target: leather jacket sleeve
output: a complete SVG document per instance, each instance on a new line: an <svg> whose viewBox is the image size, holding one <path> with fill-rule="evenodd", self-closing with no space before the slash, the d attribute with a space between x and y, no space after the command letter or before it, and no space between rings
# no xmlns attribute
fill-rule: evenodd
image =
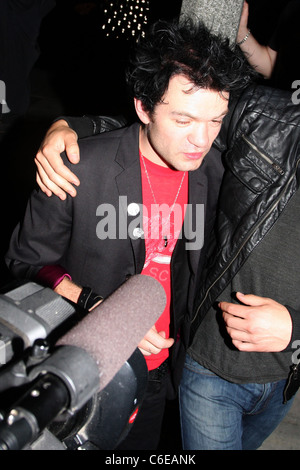
<svg viewBox="0 0 300 470"><path fill-rule="evenodd" d="M95 135L108 131L123 127L127 124L126 119L122 116L111 117L107 116L90 116L86 115L81 117L66 116L62 116L58 117L55 121L62 119L68 123L69 127L73 129L77 134L79 139L90 136Z"/></svg>

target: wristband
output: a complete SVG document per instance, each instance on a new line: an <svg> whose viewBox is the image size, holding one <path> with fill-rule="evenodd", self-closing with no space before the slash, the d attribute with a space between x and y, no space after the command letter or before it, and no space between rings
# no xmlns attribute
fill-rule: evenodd
<svg viewBox="0 0 300 470"><path fill-rule="evenodd" d="M47 265L40 269L40 270L35 278L37 282L49 287L54 290L61 281L66 277L71 280L72 280L71 276L68 274L64 268L58 265Z"/></svg>
<svg viewBox="0 0 300 470"><path fill-rule="evenodd" d="M55 281L52 288L53 290L60 284L62 280L66 277L70 280L72 280L71 276L67 273L65 273Z"/></svg>
<svg viewBox="0 0 300 470"><path fill-rule="evenodd" d="M91 310L93 306L101 300L103 300L103 297L95 293L94 293L90 287L83 287L78 299L77 304L81 307L87 310Z"/></svg>

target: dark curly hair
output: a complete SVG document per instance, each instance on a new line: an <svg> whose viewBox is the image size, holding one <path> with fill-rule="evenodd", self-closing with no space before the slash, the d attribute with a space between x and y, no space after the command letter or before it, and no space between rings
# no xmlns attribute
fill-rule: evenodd
<svg viewBox="0 0 300 470"><path fill-rule="evenodd" d="M149 31L145 39L140 41L130 62L126 77L129 90L132 96L142 101L145 110L152 113L155 107L161 100L167 89L170 80L174 75L183 74L190 79L194 86L221 92L230 92L232 96L242 91L250 82L253 78L255 73L238 48L231 48L227 39L211 34L207 28L199 21L194 21L190 18L177 22L170 23L162 21L155 23Z"/></svg>

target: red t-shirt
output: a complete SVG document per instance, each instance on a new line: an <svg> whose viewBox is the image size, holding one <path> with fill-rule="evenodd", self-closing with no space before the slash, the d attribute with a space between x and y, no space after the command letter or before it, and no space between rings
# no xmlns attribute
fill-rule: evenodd
<svg viewBox="0 0 300 470"><path fill-rule="evenodd" d="M170 315L171 281L170 267L171 257L182 228L185 210L188 199L188 173L173 170L167 167L160 166L144 158L144 162L141 158L143 205L143 227L145 239L146 251L146 257L142 274L150 275L158 280L165 289L167 299L167 303L164 311L155 324L158 332L164 331L167 339L169 337ZM169 349L164 349L158 354L153 354L145 357L147 364L149 370L155 369L169 356ZM145 171L144 163L146 166L148 177ZM151 184L150 188L149 179Z"/></svg>

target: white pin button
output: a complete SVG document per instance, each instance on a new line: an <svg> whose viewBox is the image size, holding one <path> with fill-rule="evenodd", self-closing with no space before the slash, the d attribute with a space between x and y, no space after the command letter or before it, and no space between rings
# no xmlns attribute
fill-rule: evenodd
<svg viewBox="0 0 300 470"><path fill-rule="evenodd" d="M139 205L136 203L130 203L128 206L127 210L129 215L132 216L137 216L135 215L139 214L140 210Z"/></svg>
<svg viewBox="0 0 300 470"><path fill-rule="evenodd" d="M144 235L144 231L140 228L136 227L137 228L134 228L133 232L133 236L136 238L140 238Z"/></svg>

